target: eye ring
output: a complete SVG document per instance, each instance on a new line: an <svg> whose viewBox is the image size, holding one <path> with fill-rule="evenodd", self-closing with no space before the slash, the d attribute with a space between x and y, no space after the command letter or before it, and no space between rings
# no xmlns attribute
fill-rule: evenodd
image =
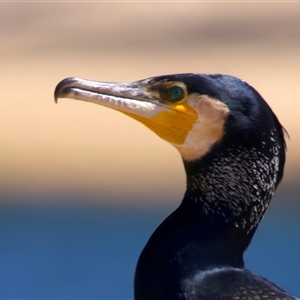
<svg viewBox="0 0 300 300"><path fill-rule="evenodd" d="M169 87L168 94L169 101L173 102L177 102L181 100L185 97L185 92L183 88L179 86L174 86L170 88Z"/></svg>

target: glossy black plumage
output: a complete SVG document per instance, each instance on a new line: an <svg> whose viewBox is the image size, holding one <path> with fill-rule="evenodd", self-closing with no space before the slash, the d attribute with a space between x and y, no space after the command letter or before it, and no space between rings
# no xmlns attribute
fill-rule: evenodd
<svg viewBox="0 0 300 300"><path fill-rule="evenodd" d="M221 100L230 108L230 114L225 125L225 133L222 140L218 143L201 159L193 161L184 161L187 178L187 191L179 208L165 220L153 234L142 253L137 266L135 281L135 300L158 299L258 299L268 294L268 299L295 299L262 278L246 271L239 272L239 276L232 276L229 271L222 271L222 276L217 272L204 284L196 280L201 277L202 271L225 267L244 268L243 254L250 242L276 188L282 178L285 159L285 146L283 130L278 120L264 100L252 87L232 76L184 74L166 77L166 80L176 80L184 82L188 88L189 94L197 93ZM261 179L270 186L266 190L259 185ZM270 168L275 156L278 161L277 167ZM256 165L255 173L260 173L256 181L253 172ZM256 185L256 189L247 188L249 184ZM165 77L158 77L153 79L160 81ZM217 188L223 188L219 195ZM260 289L266 294L259 294ZM240 293L242 288L246 294ZM255 216L251 213L256 209ZM246 186L242 190L243 182ZM254 193L259 192L259 197ZM245 204L246 199L249 203Z"/></svg>
<svg viewBox="0 0 300 300"><path fill-rule="evenodd" d="M182 155L187 179L187 189L180 205L154 232L142 252L137 264L134 283L135 300L219 300L223 299L244 300L258 300L262 299L279 300L293 300L297 299L266 279L246 269L243 258L244 252L249 245L259 223L266 211L273 195L283 176L285 160L285 150L284 131L276 116L256 90L240 79L226 75L208 75L190 73L154 77L127 84L97 83L74 78L67 79L58 85L55 92L55 98L66 97L102 104L124 112L124 108L134 99L134 106L138 105L136 100L152 104L151 109L157 109L154 104L158 104L160 111L169 105L173 114L177 108L163 97L171 84L183 86L188 97L182 99L187 102L186 110L190 104L199 116L195 123L202 124L202 118L209 120L210 114L214 121L203 123L206 126L220 124L216 131L210 133L214 143L207 143L208 147L201 151L192 143L197 140L197 125L190 129L193 135L186 147L190 147L188 153L182 150L181 145L174 145ZM195 148L202 156L196 157L190 154ZM132 110L125 110L128 115L134 117ZM140 114L145 118L144 105ZM201 129L201 133L207 138L206 132ZM179 109L178 118L183 116ZM148 125L143 119L136 119ZM186 140L191 137L187 135Z"/></svg>

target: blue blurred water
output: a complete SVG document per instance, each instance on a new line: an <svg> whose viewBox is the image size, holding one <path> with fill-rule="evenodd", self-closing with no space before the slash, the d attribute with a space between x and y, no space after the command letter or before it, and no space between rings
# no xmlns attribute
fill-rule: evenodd
<svg viewBox="0 0 300 300"><path fill-rule="evenodd" d="M0 298L47 299L132 299L133 278L136 261L141 250L150 234L171 210L170 208L156 209L110 208L94 205L80 206L60 205L20 206L2 205L0 213ZM272 212L262 223L246 255L246 264L248 268L270 279L296 295L300 296L300 236L299 232L300 220L296 213L289 213L286 218L279 212Z"/></svg>

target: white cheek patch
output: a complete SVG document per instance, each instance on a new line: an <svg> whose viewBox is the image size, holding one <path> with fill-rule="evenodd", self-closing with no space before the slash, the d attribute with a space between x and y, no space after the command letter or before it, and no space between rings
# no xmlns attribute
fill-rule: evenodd
<svg viewBox="0 0 300 300"><path fill-rule="evenodd" d="M155 103L146 101L137 100L115 96L110 95L100 94L96 92L84 90L77 88L72 88L72 94L73 92L72 98L78 100L90 102L116 110L127 113L131 113L131 114L140 116L148 119L156 116L159 112L167 110L166 108Z"/></svg>
<svg viewBox="0 0 300 300"><path fill-rule="evenodd" d="M229 108L222 102L216 99L211 98L205 95L192 95L187 102L198 114L198 118L194 123L192 128L187 135L184 143L180 145L174 144L181 154L184 160L191 161L200 158L208 152L213 145L221 139L224 133L224 124L229 113Z"/></svg>

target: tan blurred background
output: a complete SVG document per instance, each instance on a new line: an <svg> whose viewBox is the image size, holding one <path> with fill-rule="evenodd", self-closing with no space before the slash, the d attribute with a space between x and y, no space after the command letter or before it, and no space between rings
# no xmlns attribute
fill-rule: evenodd
<svg viewBox="0 0 300 300"><path fill-rule="evenodd" d="M0 3L0 63L1 89L0 168L2 201L53 201L58 198L71 198L75 194L84 201L125 202L139 201L143 205L143 195L150 193L154 195L152 203L156 205L164 194L166 199L180 198L185 186L183 168L177 151L138 123L121 114L102 107L70 100L60 100L58 105L54 105L53 92L56 84L65 77L73 76L106 81L132 81L155 75L184 72L225 73L241 77L255 87L269 103L289 133L288 156L284 186L299 186L300 150L299 86L300 52L300 4L290 3L119 3Z"/></svg>

